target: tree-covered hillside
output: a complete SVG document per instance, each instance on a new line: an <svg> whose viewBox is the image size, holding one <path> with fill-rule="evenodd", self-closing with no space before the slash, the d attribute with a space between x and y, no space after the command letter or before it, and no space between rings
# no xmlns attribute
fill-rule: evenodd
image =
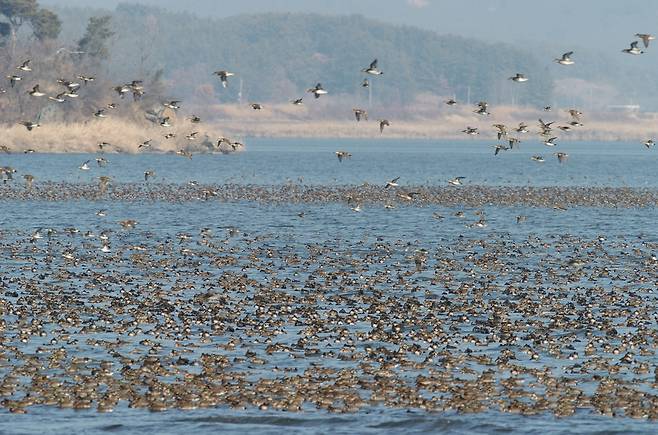
<svg viewBox="0 0 658 435"><path fill-rule="evenodd" d="M382 104L408 103L423 92L465 100L469 94L473 101L484 99L492 103L544 105L551 98L552 80L546 62L540 62L528 51L503 44L494 44L369 20L361 16L329 16L305 14L274 14L244 15L221 19L205 19L190 14L169 12L144 6L123 4L113 12L112 23L115 35L112 41L109 74L118 81L142 77L162 68L173 97L237 102L240 79L243 85L242 101L283 101L303 95L306 89L320 81L330 94L364 95L362 70L376 57L385 75L372 79L374 102ZM64 28L74 28L94 12L75 9L58 10ZM225 90L211 73L219 68L237 73ZM519 71L531 78L528 83L518 84L507 79Z"/></svg>

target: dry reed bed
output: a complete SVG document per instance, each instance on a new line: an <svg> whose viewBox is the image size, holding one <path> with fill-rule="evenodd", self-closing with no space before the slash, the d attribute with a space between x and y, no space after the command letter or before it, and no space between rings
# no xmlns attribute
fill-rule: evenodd
<svg viewBox="0 0 658 435"><path fill-rule="evenodd" d="M50 122L30 131L20 125L9 125L4 128L0 143L16 153L30 148L38 152L98 152L98 143L105 141L113 145L104 151L133 153L138 151L138 145L148 139L153 139L153 150L165 152L183 149L194 151L205 150L222 135L240 139L246 136L258 137L379 138L461 139L469 138L461 132L466 126L479 127L481 139L496 140L496 130L491 124L500 123L507 125L511 133L525 141L538 139L538 118L547 122L555 121L554 127L567 124L570 118L564 109L548 112L516 107L496 107L491 109L493 115L484 117L472 113L472 108L463 106L454 110L438 109L413 112L402 112L399 117L389 117L391 124L380 134L377 114L371 114L369 121L356 122L350 110L324 117L316 108L294 108L286 104L266 106L262 111L255 111L247 107L230 105L205 111L205 122L194 125L181 116L173 120L174 128L164 128L143 120L137 121L118 118L94 119L78 123ZM585 125L565 132L555 129L554 133L563 142L571 140L624 141L644 141L658 136L657 113L593 113L585 115L582 121ZM529 124L530 133L524 134L512 132L520 121ZM184 137L193 131L199 131L198 139L191 141ZM175 133L177 138L164 139L165 133Z"/></svg>
<svg viewBox="0 0 658 435"><path fill-rule="evenodd" d="M193 125L188 122L183 122L171 128L166 128L146 122L142 123L130 122L120 119L107 118L80 123L45 123L40 127L29 131L21 125L15 125L4 128L0 145L6 145L11 151L22 152L27 149L31 149L37 152L58 153L67 152L94 152L99 151L98 143L105 142L112 145L104 147L104 151L134 153L138 152L140 144L149 139L153 140L152 150L164 152L175 151L181 149L192 150L207 150L207 146L202 143L206 138L212 143L216 143L216 139L222 135L219 131L206 125L200 126ZM185 136L194 131L200 132L196 140L190 141ZM163 138L166 133L174 133L177 137L169 139Z"/></svg>

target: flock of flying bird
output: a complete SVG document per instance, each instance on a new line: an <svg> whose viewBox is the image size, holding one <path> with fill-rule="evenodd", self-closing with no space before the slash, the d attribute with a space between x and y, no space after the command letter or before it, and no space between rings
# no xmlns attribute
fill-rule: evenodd
<svg viewBox="0 0 658 435"><path fill-rule="evenodd" d="M60 78L56 82L63 87L56 95L48 95L42 91L39 84L34 85L27 93L34 98L45 98L56 103L64 103L69 99L79 98L80 83ZM499 141L504 140L508 143L493 145L495 156L501 152L514 149L521 141L516 137L512 136L512 132L521 134L530 132L527 123L521 122L514 128L509 128L504 124L499 123L493 124ZM179 99L163 102L159 110L146 110L145 115L146 119L163 127L172 127L171 116L165 116L166 108L175 112L181 108ZM119 85L113 88L122 100L126 94L132 94L134 101L140 100L145 92L142 80L133 80L132 82ZM539 118L539 127L543 145L554 148L559 137L554 135L554 121L546 122ZM224 153L235 152L245 145L226 137L221 137L214 143L210 142L210 147ZM570 122L555 127L563 132L568 132L575 128L582 127L581 117L583 113L577 109L569 109ZM25 73L31 73L30 59L16 67L17 73L6 76L12 88L24 79ZM383 71L378 68L378 60L376 59L361 71L369 77L383 76ZM569 66L575 63L572 50L553 60L560 65ZM219 78L223 88L228 87L228 79L236 74L226 70L219 70L212 73ZM119 106L115 103L109 103L105 107L96 109L92 116L96 118L106 118L108 110L113 110ZM328 93L319 81L316 85L306 90L317 99ZM473 112L482 116L490 116L489 105L486 101L480 101ZM621 51L633 55L640 55L645 52L638 47L639 41L632 41L629 47ZM353 108L353 113L357 122L368 119L368 112L361 108ZM646 49L655 37L650 34L638 33L634 35L641 40ZM40 114L35 121L23 121L19 122L29 131L39 127ZM525 83L530 79L522 72L508 78L516 83ZM480 135L479 128L468 126L462 132L471 136ZM340 162L352 156L349 152L341 150L334 152ZM137 146L138 151L153 146L153 139L146 139ZM570 157L565 151L553 153L561 164ZM77 79L86 85L96 79L92 76L78 75ZM390 123L388 119L378 119L380 135ZM197 139L199 132L194 130L184 137L191 142ZM185 149L179 149L176 154L192 159L192 153ZM193 124L201 123L201 118L195 114L186 118ZM13 169L4 167L1 175L10 179ZM461 185L462 176L449 180L450 185ZM258 111L265 107L260 103L249 103L252 109ZM98 146L100 152L113 145L102 141ZM530 158L536 162L545 162L544 156L534 155ZM298 106L303 104L303 98L296 98L289 102ZM145 182L156 173L150 170L144 173ZM444 102L449 106L455 106L459 103L453 98ZM176 133L167 133L162 136L168 140L176 137ZM85 161L78 169L88 170L90 161ZM103 158L96 158L98 165L103 167L107 160ZM643 143L648 148L652 148L655 143L650 139ZM366 88L370 86L369 78L365 78L361 85ZM387 183L385 187L395 186L397 178ZM101 186L106 186L109 179L101 180ZM544 111L548 112L552 110L551 106L545 106ZM10 152L6 146L2 146L0 150ZM34 178L26 178L26 182L31 183ZM0 94L7 90L0 88ZM34 152L32 149L24 152Z"/></svg>
<svg viewBox="0 0 658 435"><path fill-rule="evenodd" d="M502 151L511 150L521 142L518 138L510 135L510 131L506 125L498 123L493 125L496 129L498 140L505 139L509 144L494 144L494 155L498 155ZM556 147L558 138L554 134L553 125L557 121L545 122L541 118L538 120L540 129L539 133L545 146ZM580 118L583 114L579 109L567 109L570 116L569 122L561 125L555 127L563 132L568 132L575 128L583 126ZM574 51L570 51L553 60L558 64L568 66L576 63L572 58ZM639 55L645 52L638 47L639 41L632 41L629 48L621 50L624 54ZM486 116L490 115L487 101L482 101L477 104L475 114ZM656 38L650 34L638 33L634 35L643 42L645 48L649 47L649 43ZM522 73L517 73L508 79L521 84L530 80ZM512 129L514 133L529 133L527 123L522 122ZM474 136L479 134L478 128L467 126L462 132L468 135ZM566 162L569 155L563 151L554 153L560 163ZM542 163L546 160L540 155L532 155L531 160ZM642 143L649 149L655 145L654 140L650 139ZM445 102L449 106L454 106L458 104L454 98ZM552 106L545 106L543 110L547 112L552 111Z"/></svg>

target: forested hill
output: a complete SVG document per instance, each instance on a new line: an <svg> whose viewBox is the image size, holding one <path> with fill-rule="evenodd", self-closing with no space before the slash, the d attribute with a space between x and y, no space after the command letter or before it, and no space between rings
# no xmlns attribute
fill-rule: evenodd
<svg viewBox="0 0 658 435"><path fill-rule="evenodd" d="M244 15L219 19L202 18L186 13L174 13L146 6L122 4L112 13L112 25L116 33L111 43L108 71L118 81L144 76L162 69L175 97L186 98L212 96L224 101L237 101L240 78L243 84L243 100L265 102L286 100L303 95L304 91L319 81L333 95L363 93L361 71L376 57L385 75L373 79L373 95L377 103L408 103L421 93L455 97L464 101L470 91L472 101L483 99L493 103L544 104L551 99L552 81L546 60L539 61L528 51L504 44L494 44L403 26L392 25L370 20L358 15L334 16L307 14L270 14ZM59 9L58 14L73 41L82 31L77 24L99 11L79 9ZM219 81L210 74L218 68L235 72L228 89L220 91ZM507 79L518 72L526 74L531 81L520 85Z"/></svg>

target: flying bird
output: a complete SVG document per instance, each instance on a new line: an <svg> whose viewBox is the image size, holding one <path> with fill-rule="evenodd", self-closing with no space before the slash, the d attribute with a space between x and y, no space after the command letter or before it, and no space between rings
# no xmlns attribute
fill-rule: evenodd
<svg viewBox="0 0 658 435"><path fill-rule="evenodd" d="M32 96L33 97L41 97L46 95L46 94L40 91L40 85L38 84L31 89L33 90L28 91L28 94Z"/></svg>
<svg viewBox="0 0 658 435"><path fill-rule="evenodd" d="M391 187L397 187L399 186L398 181L400 178L401 177L397 177L387 182L384 187L385 189Z"/></svg>
<svg viewBox="0 0 658 435"><path fill-rule="evenodd" d="M488 108L488 103L484 101L482 101L477 104L478 109L477 109L473 112L475 113L488 116L492 114L487 110Z"/></svg>
<svg viewBox="0 0 658 435"><path fill-rule="evenodd" d="M639 55L644 53L644 51L643 51L637 47L638 43L638 41L634 41L630 43L630 48L623 49L622 52L629 54L635 55Z"/></svg>
<svg viewBox="0 0 658 435"><path fill-rule="evenodd" d="M16 69L21 71L28 72L32 71L31 67L29 65L31 61L29 58L28 60L26 60L20 65L16 67Z"/></svg>
<svg viewBox="0 0 658 435"><path fill-rule="evenodd" d="M55 102L60 103L62 103L66 101L65 98L66 92L61 92L63 93L58 94L54 97L52 96L48 96L48 99Z"/></svg>
<svg viewBox="0 0 658 435"><path fill-rule="evenodd" d="M367 120L368 120L368 114L366 110L358 108L354 108L353 111L357 122L361 121L362 119Z"/></svg>
<svg viewBox="0 0 658 435"><path fill-rule="evenodd" d="M164 107L172 109L172 110L176 110L180 109L180 101L174 100L171 101L163 103L163 105Z"/></svg>
<svg viewBox="0 0 658 435"><path fill-rule="evenodd" d="M493 128L494 126L497 130L498 128L497 137L499 141L502 137L506 137L508 133L507 130L506 126L503 124L493 124Z"/></svg>
<svg viewBox="0 0 658 435"><path fill-rule="evenodd" d="M228 84L228 77L234 76L235 74L231 72L229 72L225 70L218 70L220 71L215 71L213 74L218 76L219 77L223 87L226 88Z"/></svg>
<svg viewBox="0 0 658 435"><path fill-rule="evenodd" d="M377 59L374 59L371 63L368 68L366 68L362 69L362 72L372 75L381 75L384 73L377 68L377 63L378 63Z"/></svg>
<svg viewBox="0 0 658 435"><path fill-rule="evenodd" d="M36 128L40 127L40 125L38 122L26 121L22 121L18 124L25 126L28 131L31 131Z"/></svg>
<svg viewBox="0 0 658 435"><path fill-rule="evenodd" d="M548 146L553 147L557 145L555 142L557 139L557 137L552 137L543 142L544 145Z"/></svg>
<svg viewBox="0 0 658 435"><path fill-rule="evenodd" d="M451 185L457 186L461 186L463 183L461 181L467 177L459 176L447 181Z"/></svg>
<svg viewBox="0 0 658 435"><path fill-rule="evenodd" d="M561 58L554 59L556 63L563 65L571 65L575 63L571 58L571 55L573 55L573 51L569 51L571 52L564 53Z"/></svg>
<svg viewBox="0 0 658 435"><path fill-rule="evenodd" d="M509 77L509 80L511 80L515 82L519 82L519 83L528 81L528 79L524 74L518 73L515 76Z"/></svg>
<svg viewBox="0 0 658 435"><path fill-rule="evenodd" d="M321 83L316 83L315 87L307 89L307 92L312 93L313 93L316 99L320 97L322 95L324 95L328 93L327 91L323 89Z"/></svg>
<svg viewBox="0 0 658 435"><path fill-rule="evenodd" d="M17 75L9 75L5 77L10 81L10 84L12 88L15 87L16 82L23 80L21 79L23 78Z"/></svg>
<svg viewBox="0 0 658 435"><path fill-rule="evenodd" d="M495 150L494 153L495 156L499 154L500 151L509 150L509 148L503 145L499 144L493 146Z"/></svg>
<svg viewBox="0 0 658 435"><path fill-rule="evenodd" d="M656 38L652 35L650 34L646 34L638 33L634 35L642 40L645 47L646 48L648 48L650 41L655 39Z"/></svg>

